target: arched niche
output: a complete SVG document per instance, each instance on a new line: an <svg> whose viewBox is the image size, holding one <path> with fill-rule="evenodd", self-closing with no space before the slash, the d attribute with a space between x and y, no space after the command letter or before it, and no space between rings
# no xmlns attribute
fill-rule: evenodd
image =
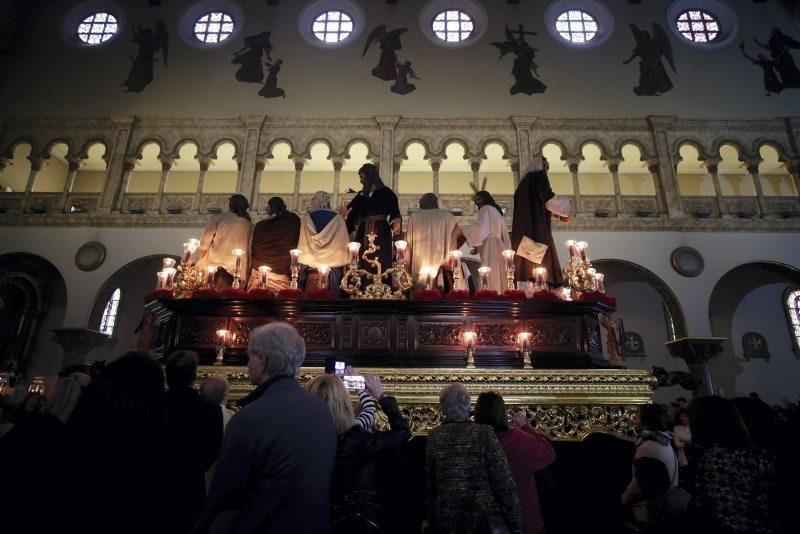
<svg viewBox="0 0 800 534"><path fill-rule="evenodd" d="M548 143L543 146L542 151L543 157L547 159L549 166L548 176L550 181L551 187L556 194L567 195L573 195L574 193L572 178L566 162L562 158L564 155L561 147L555 143Z"/></svg>
<svg viewBox="0 0 800 534"><path fill-rule="evenodd" d="M86 327L93 330L99 330L104 311L109 299L116 289L120 289L120 296L114 332L110 341L104 346L94 350L90 361L111 360L129 351L150 347L138 347L139 333L135 332L144 315L144 298L156 288L156 273L161 270L163 257L170 257L179 261L177 256L166 254L144 256L132 261L120 268L105 281L96 295L88 316ZM152 327L157 330L158 325Z"/></svg>
<svg viewBox="0 0 800 534"><path fill-rule="evenodd" d="M712 178L708 173L701 158L698 148L692 144L685 143L679 147L680 160L677 166L677 177L681 196L715 196Z"/></svg>
<svg viewBox="0 0 800 534"><path fill-rule="evenodd" d="M260 193L270 195L290 193L294 193L295 175L295 163L291 158L292 148L287 142L277 142L271 148L271 158L266 159L264 168L261 174L260 188L259 189Z"/></svg>
<svg viewBox="0 0 800 534"><path fill-rule="evenodd" d="M69 173L69 165L67 161L67 157L69 150L69 146L63 142L55 142L49 149L49 156L36 176L33 189L34 192L63 192Z"/></svg>
<svg viewBox="0 0 800 534"><path fill-rule="evenodd" d="M348 156L344 161L340 175L340 182L339 193L343 194L342 198L350 200L352 193L344 194L346 190L358 191L361 189L360 180L358 175L358 171L364 164L368 163L369 148L364 142L356 142L349 145ZM384 182L388 181L388 177L384 177Z"/></svg>
<svg viewBox="0 0 800 534"><path fill-rule="evenodd" d="M592 261L594 267L605 276L605 284L607 293L617 298L618 308L615 317L622 319L626 331L639 334L644 342L644 357L625 356L622 363L627 367L651 370L655 366L664 368L670 371L687 371L685 361L671 356L664 343L687 335L685 315L680 304L671 288L659 277L647 268L629 261L617 259L601 259ZM657 402L666 402L680 396L685 396L689 393L677 386L659 389L654 393ZM602 332L605 347L605 328Z"/></svg>
<svg viewBox="0 0 800 534"><path fill-rule="evenodd" d="M71 192L82 193L98 193L102 192L106 182L107 170L107 164L105 159L106 153L106 147L103 143L97 142L90 145L86 151L86 157L82 159L80 168L78 169Z"/></svg>
<svg viewBox="0 0 800 534"><path fill-rule="evenodd" d="M780 404L797 400L797 385L800 381L800 359L794 354L790 330L786 317L783 297L787 288L800 285L800 268L771 261L754 261L735 267L723 275L714 286L709 302L709 319L713 336L729 338L723 344L724 352L710 362L716 385L724 396L731 397L757 392L768 404ZM742 337L746 332L757 332L765 338L770 355L769 359L745 359Z"/></svg>
<svg viewBox="0 0 800 534"><path fill-rule="evenodd" d="M51 330L62 326L67 302L67 292L64 280L58 269L46 259L34 254L15 252L0 255L0 367L4 370L13 369L17 372L29 375L54 375L60 370L62 349L54 340Z"/></svg>
<svg viewBox="0 0 800 534"><path fill-rule="evenodd" d="M334 179L334 171L333 164L329 159L331 155L329 146L323 142L317 142L310 147L309 154L301 174L300 181L300 194L312 194L318 191L324 191L329 192L333 191Z"/></svg>
<svg viewBox="0 0 800 534"><path fill-rule="evenodd" d="M31 169L31 164L28 158L31 154L32 148L31 144L24 142L15 145L11 153L11 158L7 160L5 168L0 173L0 186L4 192L10 188L11 192L24 192L27 184Z"/></svg>
<svg viewBox="0 0 800 534"><path fill-rule="evenodd" d="M619 165L618 175L621 195L642 196L655 196L655 189L652 176L647 167L646 162L642 161L643 155L640 148L635 144L629 143L623 145L621 149L621 154L622 160Z"/></svg>
<svg viewBox="0 0 800 534"><path fill-rule="evenodd" d="M126 193L154 193L158 191L160 179L162 171L162 163L158 158L161 153L161 149L158 143L150 142L143 146L141 152L141 158L137 159L136 166L131 175Z"/></svg>
<svg viewBox="0 0 800 534"><path fill-rule="evenodd" d="M406 159L403 160L398 175L398 194L422 194L433 191L433 175L431 166L429 161L425 159L426 153L426 148L422 143L412 142L406 146L404 155Z"/></svg>
<svg viewBox="0 0 800 534"><path fill-rule="evenodd" d="M744 163L740 160L741 155L739 148L730 143L722 144L719 150L720 160L718 167L718 175L720 182L720 188L722 196L755 196L755 189L751 178Z"/></svg>
<svg viewBox="0 0 800 534"><path fill-rule="evenodd" d="M499 143L488 143L483 150L486 157L482 162L480 168L479 179L481 184L486 178L486 189L494 195L513 195L515 190L514 177L509 161L506 158L505 148Z"/></svg>
<svg viewBox="0 0 800 534"><path fill-rule="evenodd" d="M203 193L233 193L237 190L238 176L238 163L236 159L236 148L232 142L223 142L218 146L209 166L204 183Z"/></svg>
<svg viewBox="0 0 800 534"><path fill-rule="evenodd" d="M759 151L759 155L762 160L759 165L759 173L763 190L765 196L797 196L800 192L796 191L792 178L781 159L777 149L772 146L765 144L760 147Z"/></svg>
<svg viewBox="0 0 800 534"><path fill-rule="evenodd" d="M585 143L582 148L581 153L584 159L579 165L579 184L581 195L614 195L614 188L612 178L602 158L602 148L594 143Z"/></svg>
<svg viewBox="0 0 800 534"><path fill-rule="evenodd" d="M446 146L444 151L446 158L442 160L438 175L439 179L439 192L442 194L471 194L472 191L469 184L473 182L473 175L469 161L465 158L466 152L463 146L457 142L451 142Z"/></svg>
<svg viewBox="0 0 800 534"><path fill-rule="evenodd" d="M181 145L178 151L178 155L174 160L169 172L165 189L165 193L194 193L197 191L200 169L200 165L196 158L198 151L197 145L192 142L186 142Z"/></svg>

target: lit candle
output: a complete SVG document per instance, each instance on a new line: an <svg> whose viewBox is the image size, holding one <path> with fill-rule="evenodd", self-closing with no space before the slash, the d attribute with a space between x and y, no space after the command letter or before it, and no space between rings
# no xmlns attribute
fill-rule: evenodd
<svg viewBox="0 0 800 534"><path fill-rule="evenodd" d="M518 346L521 350L525 351L530 349L530 345L531 333L529 332L520 332L517 337Z"/></svg>
<svg viewBox="0 0 800 534"><path fill-rule="evenodd" d="M318 287L325 289L328 287L328 278L330 270L330 266L323 264L318 267L319 276Z"/></svg>
<svg viewBox="0 0 800 534"><path fill-rule="evenodd" d="M214 265L210 265L206 267L206 287L210 289L214 287L215 283L215 277L218 267L219 266Z"/></svg>
<svg viewBox="0 0 800 534"><path fill-rule="evenodd" d="M175 268L170 267L163 270L162 272L166 273L167 277L166 279L166 283L164 288L168 290L172 290L174 282L174 277L177 271Z"/></svg>
<svg viewBox="0 0 800 534"><path fill-rule="evenodd" d="M476 339L476 333L471 331L463 332L463 337L465 346L468 350L474 348Z"/></svg>
<svg viewBox="0 0 800 534"><path fill-rule="evenodd" d="M233 274L241 274L241 259L242 257L245 253L245 251L241 249L234 249L231 254L234 254L236 258L235 269L235 273Z"/></svg>
<svg viewBox="0 0 800 534"><path fill-rule="evenodd" d="M604 281L604 274L600 273L596 273L594 274L595 284L595 290L601 292L601 293L605 293Z"/></svg>
<svg viewBox="0 0 800 534"><path fill-rule="evenodd" d="M566 287L562 287L562 300L567 301L572 301L570 288Z"/></svg>
<svg viewBox="0 0 800 534"><path fill-rule="evenodd" d="M216 330L216 335L219 343L224 343L227 341L227 337L229 333L229 331L225 329L220 329Z"/></svg>
<svg viewBox="0 0 800 534"><path fill-rule="evenodd" d="M397 263L403 265L405 264L405 257L406 251L408 244L408 242L404 240L399 240L394 242L397 253Z"/></svg>
<svg viewBox="0 0 800 534"><path fill-rule="evenodd" d="M583 241L579 241L575 245L576 250L580 253L580 258L582 262L587 263L587 257L586 250L588 246L587 242Z"/></svg>
<svg viewBox="0 0 800 534"><path fill-rule="evenodd" d="M199 241L195 239L190 239L189 241L183 244L183 249L184 253L182 263L189 265L193 264L192 257L195 251L199 245Z"/></svg>
<svg viewBox="0 0 800 534"><path fill-rule="evenodd" d="M257 267L260 274L260 289L267 289L268 278L271 271L271 267L264 265Z"/></svg>
<svg viewBox="0 0 800 534"><path fill-rule="evenodd" d="M165 271L161 271L157 273L157 283L156 290L161 290L166 289L168 275Z"/></svg>
<svg viewBox="0 0 800 534"><path fill-rule="evenodd" d="M358 262L358 257L361 246L361 243L357 242L348 242L348 249L350 256L350 267L353 269L357 268Z"/></svg>
<svg viewBox="0 0 800 534"><path fill-rule="evenodd" d="M463 287L461 267L461 263L460 261L463 253L459 250L453 250L448 254L451 260L453 277L453 291L462 291Z"/></svg>
<svg viewBox="0 0 800 534"><path fill-rule="evenodd" d="M291 249L290 252L290 257L291 261L290 266L291 278L290 285L290 289L294 290L298 289L299 265L299 258L302 253L301 249Z"/></svg>
<svg viewBox="0 0 800 534"><path fill-rule="evenodd" d="M175 259L168 257L166 257L162 259L162 269L166 269L174 267L176 263Z"/></svg>
<svg viewBox="0 0 800 534"><path fill-rule="evenodd" d="M540 266L535 268L534 271L535 282L542 284L546 281L547 271L545 267Z"/></svg>
<svg viewBox="0 0 800 534"><path fill-rule="evenodd" d="M230 332L225 329L216 330L216 347L217 351L216 358L214 364L217 365L222 365L224 356L225 349L228 343L228 337Z"/></svg>
<svg viewBox="0 0 800 534"><path fill-rule="evenodd" d="M511 249L507 249L502 252L502 254L504 257L506 261L506 269L513 269L514 263L515 252Z"/></svg>
<svg viewBox="0 0 800 534"><path fill-rule="evenodd" d="M568 249L570 259L573 259L575 256L575 248L576 242L573 240L569 240L565 242L565 244Z"/></svg>
<svg viewBox="0 0 800 534"><path fill-rule="evenodd" d="M483 266L478 269L480 278L479 285L479 290L489 290L489 278L491 270L491 267Z"/></svg>
<svg viewBox="0 0 800 534"><path fill-rule="evenodd" d="M421 275L424 277L426 285L425 290L432 290L433 277L436 272L434 269L426 268L421 271Z"/></svg>

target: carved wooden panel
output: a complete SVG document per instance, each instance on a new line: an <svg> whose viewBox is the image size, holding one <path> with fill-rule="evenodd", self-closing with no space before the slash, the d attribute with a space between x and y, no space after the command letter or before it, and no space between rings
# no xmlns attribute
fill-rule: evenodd
<svg viewBox="0 0 800 534"><path fill-rule="evenodd" d="M517 334L522 330L517 323L506 323L478 323L473 326L473 330L476 334L477 339L476 346L503 347L516 347Z"/></svg>
<svg viewBox="0 0 800 534"><path fill-rule="evenodd" d="M385 317L378 318L360 319L358 325L358 349L389 349L390 345L389 324L389 319Z"/></svg>
<svg viewBox="0 0 800 534"><path fill-rule="evenodd" d="M404 351L408 349L408 318L402 316L397 318L398 326L398 350Z"/></svg>
<svg viewBox="0 0 800 534"><path fill-rule="evenodd" d="M457 347L461 349L464 329L464 324L461 322L416 322L416 339L415 348L432 348L436 347L449 348Z"/></svg>
<svg viewBox="0 0 800 534"><path fill-rule="evenodd" d="M228 319L225 317L185 317L180 321L177 345L182 347L203 346L213 346L215 342L215 330L227 328Z"/></svg>
<svg viewBox="0 0 800 534"><path fill-rule="evenodd" d="M305 341L307 349L330 349L334 348L335 330L335 320L327 321L291 321L292 325L296 328L298 332Z"/></svg>
<svg viewBox="0 0 800 534"><path fill-rule="evenodd" d="M599 323L591 319L587 319L586 321L588 352L602 354L602 343Z"/></svg>
<svg viewBox="0 0 800 534"><path fill-rule="evenodd" d="M578 320L574 319L546 319L544 320L537 320L529 322L527 331L531 332L531 342L535 350L545 350L562 351L566 349L578 350L579 330L580 326Z"/></svg>
<svg viewBox="0 0 800 534"><path fill-rule="evenodd" d="M231 348L246 348L249 343L249 337L252 330L258 327L271 322L271 320L266 318L256 318L236 317L231 320L230 328L232 337L231 344Z"/></svg>
<svg viewBox="0 0 800 534"><path fill-rule="evenodd" d="M352 320L348 318L343 320L342 327L342 349L352 349Z"/></svg>

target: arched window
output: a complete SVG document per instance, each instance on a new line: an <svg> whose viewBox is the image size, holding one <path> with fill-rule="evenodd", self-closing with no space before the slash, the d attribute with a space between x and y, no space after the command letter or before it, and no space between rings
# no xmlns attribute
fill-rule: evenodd
<svg viewBox="0 0 800 534"><path fill-rule="evenodd" d="M109 335L113 335L116 322L118 308L121 295L121 289L117 287L107 302L106 306L103 313L99 330L101 332Z"/></svg>
<svg viewBox="0 0 800 534"><path fill-rule="evenodd" d="M790 334L792 339L793 351L798 358L800 358L800 288L794 287L788 287L784 294L784 303L790 330Z"/></svg>

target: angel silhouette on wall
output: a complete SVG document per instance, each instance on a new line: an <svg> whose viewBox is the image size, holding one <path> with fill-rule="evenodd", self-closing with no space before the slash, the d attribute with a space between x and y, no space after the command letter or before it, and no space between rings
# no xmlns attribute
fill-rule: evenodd
<svg viewBox="0 0 800 534"><path fill-rule="evenodd" d="M231 63L240 65L235 74L236 79L241 82L250 83L261 83L264 79L264 74L262 62L264 54L270 62L272 61L271 52L273 48L270 42L271 33L266 31L259 34L245 37L244 40L244 47L235 53Z"/></svg>
<svg viewBox="0 0 800 534"><path fill-rule="evenodd" d="M745 49L745 43L744 39L739 46L745 58L750 61L753 65L759 66L763 71L763 82L767 97L773 93L778 94L782 91L784 87L775 70L777 65L775 61L768 58L763 54L758 54L756 58L748 55Z"/></svg>
<svg viewBox="0 0 800 534"><path fill-rule="evenodd" d="M500 60L508 53L512 53L516 56L512 69L512 74L515 80L514 84L510 89L510 94L523 93L529 95L536 93L544 93L548 87L538 79L538 67L534 61L535 55L538 50L532 47L525 39L525 35L538 35L534 31L524 31L523 25L519 24L517 30L512 30L506 25L505 30L506 41L490 43L500 50Z"/></svg>
<svg viewBox="0 0 800 534"><path fill-rule="evenodd" d="M414 84L409 83L408 79L411 78L419 80L411 66L411 62L408 60L401 64L398 62L396 66L398 74L394 84L390 87L390 91L402 95L408 94L417 88Z"/></svg>
<svg viewBox="0 0 800 534"><path fill-rule="evenodd" d="M398 61L396 51L402 49L402 45L400 40L400 36L407 31L407 28L398 28L388 32L386 30L386 26L382 24L373 29L368 36L362 55L362 59L371 45L378 41L381 52L379 61L375 68L372 69L372 75L382 80L389 81L396 81L398 76Z"/></svg>
<svg viewBox="0 0 800 534"><path fill-rule="evenodd" d="M754 36L753 41L764 49L769 51L775 68L779 74L781 83L784 88L800 88L800 73L790 52L791 49L800 49L800 42L786 35L777 27L773 27L771 31L771 36L766 44L760 42Z"/></svg>
<svg viewBox="0 0 800 534"><path fill-rule="evenodd" d="M154 56L156 52L162 51L164 65L167 66L169 42L166 24L160 20L156 22L155 31L141 25L133 27L133 42L138 43L139 49L136 57L131 57L132 65L127 79L122 85L126 86L126 92L141 92L146 86L152 82L154 70L153 64L157 61Z"/></svg>
<svg viewBox="0 0 800 534"><path fill-rule="evenodd" d="M278 82L277 77L283 63L283 59L279 59L273 63L266 62L267 70L267 77L264 85L258 94L266 98L271 98L280 97L285 98L285 91L277 86Z"/></svg>
<svg viewBox="0 0 800 534"><path fill-rule="evenodd" d="M622 64L629 64L636 56L640 58L639 66L640 68L639 85L633 88L633 92L640 96L659 96L673 88L672 82L662 61L662 57L666 59L673 71L677 73L674 62L672 50L669 39L663 27L656 23L652 23L652 34L644 30L640 30L635 24L629 24L637 46L632 52L630 57Z"/></svg>

